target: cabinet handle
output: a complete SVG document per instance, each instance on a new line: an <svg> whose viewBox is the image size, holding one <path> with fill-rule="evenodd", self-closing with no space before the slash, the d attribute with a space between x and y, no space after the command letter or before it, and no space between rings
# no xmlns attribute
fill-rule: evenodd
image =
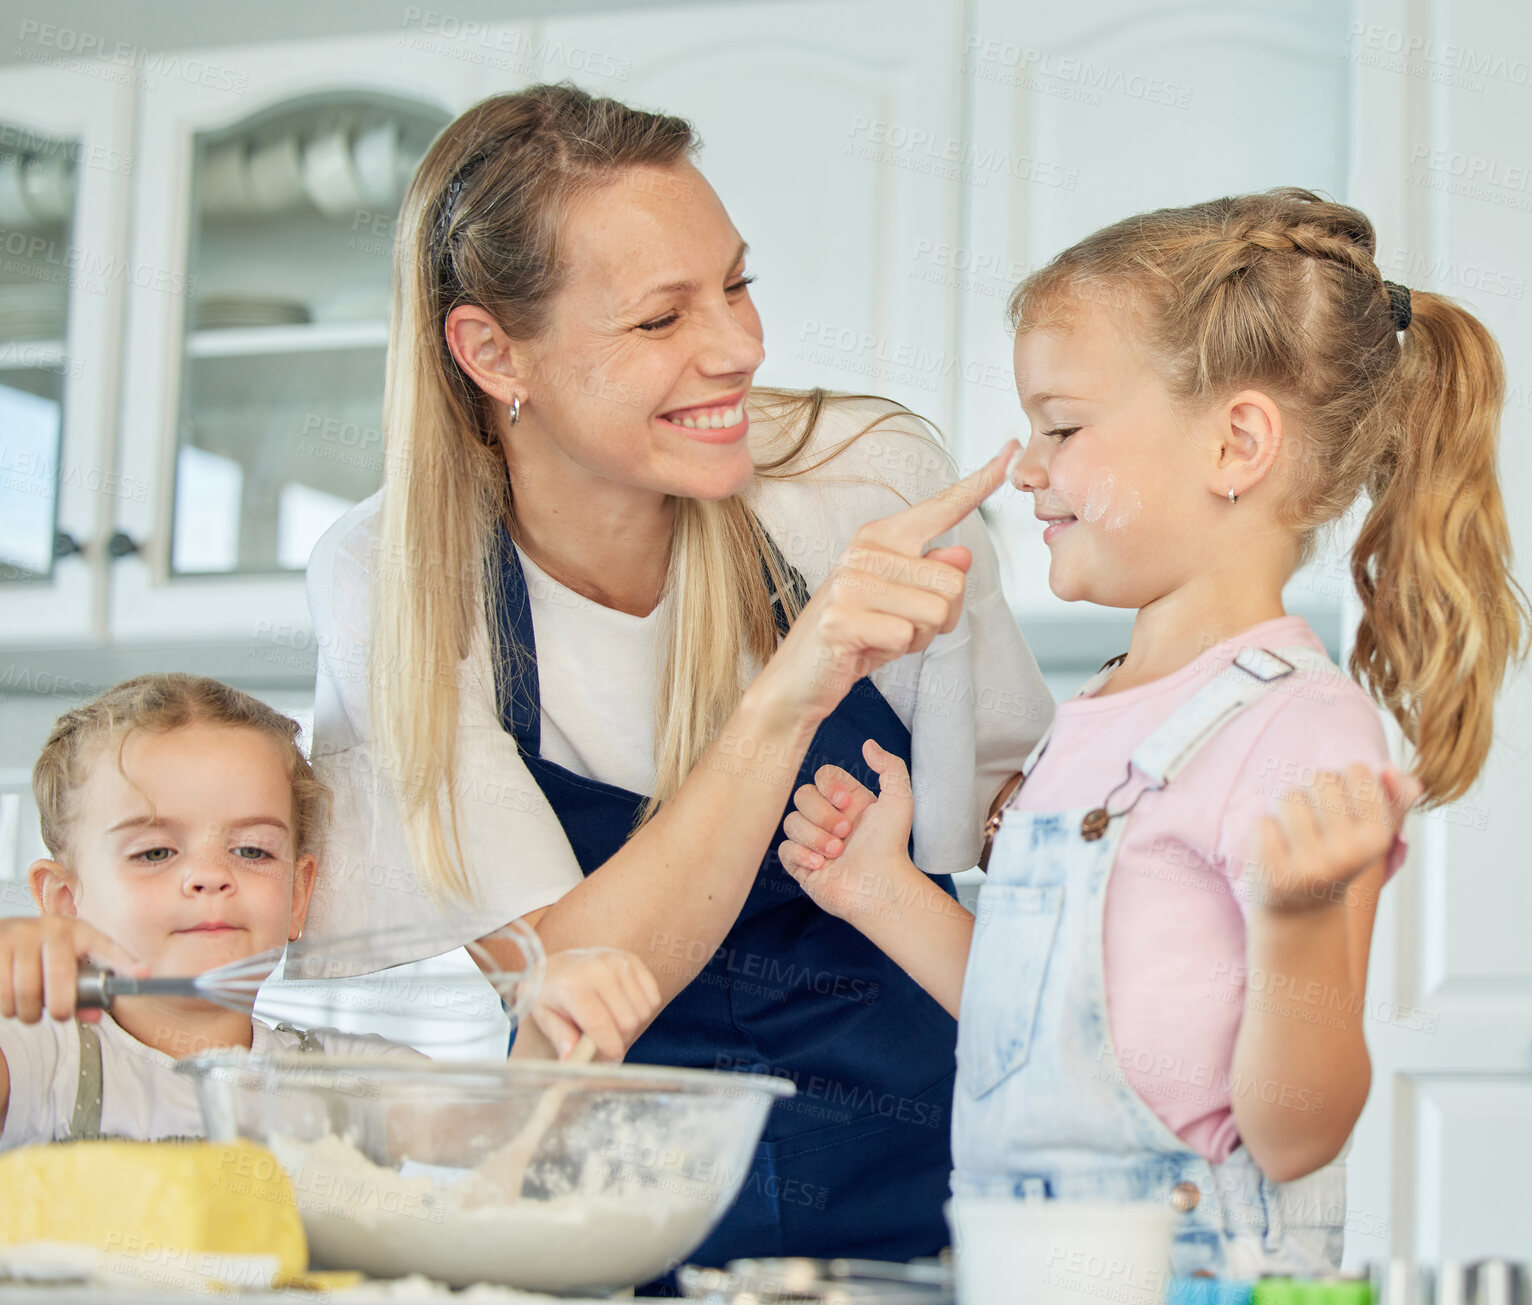
<svg viewBox="0 0 1532 1305"><path fill-rule="evenodd" d="M83 553L83 546L68 531L56 531L54 535L53 548L53 558L57 560Z"/></svg>
<svg viewBox="0 0 1532 1305"><path fill-rule="evenodd" d="M124 532L119 530L113 533L107 543L107 554L114 559L119 559L141 551L141 545Z"/></svg>

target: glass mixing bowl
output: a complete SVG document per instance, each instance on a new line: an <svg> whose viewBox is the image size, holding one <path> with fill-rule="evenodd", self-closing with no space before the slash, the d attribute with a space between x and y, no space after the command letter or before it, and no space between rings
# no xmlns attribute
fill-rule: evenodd
<svg viewBox="0 0 1532 1305"><path fill-rule="evenodd" d="M686 1259L715 1227L741 1188L772 1103L795 1092L790 1081L773 1077L633 1065L567 1065L550 1062L460 1063L221 1052L185 1059L177 1067L195 1078L210 1139L248 1138L270 1148L292 1183L315 1267L358 1270L377 1278L419 1273L453 1285L487 1282L547 1292L588 1293L623 1288L653 1279Z"/></svg>

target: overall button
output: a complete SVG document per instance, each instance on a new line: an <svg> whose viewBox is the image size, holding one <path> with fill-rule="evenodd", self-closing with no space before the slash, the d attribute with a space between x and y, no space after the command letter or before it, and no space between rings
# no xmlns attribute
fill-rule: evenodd
<svg viewBox="0 0 1532 1305"><path fill-rule="evenodd" d="M1169 1196L1169 1201L1173 1208L1182 1213L1187 1213L1195 1209L1200 1201L1201 1193L1197 1185L1191 1182L1182 1182L1173 1187Z"/></svg>

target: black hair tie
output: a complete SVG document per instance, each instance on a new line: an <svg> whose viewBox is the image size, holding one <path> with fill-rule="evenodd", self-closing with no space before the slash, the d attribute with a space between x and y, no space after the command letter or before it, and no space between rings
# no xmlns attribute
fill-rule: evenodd
<svg viewBox="0 0 1532 1305"><path fill-rule="evenodd" d="M1402 332L1408 328L1412 320L1411 292L1408 287L1401 284L1385 280L1383 285L1388 295L1396 332Z"/></svg>

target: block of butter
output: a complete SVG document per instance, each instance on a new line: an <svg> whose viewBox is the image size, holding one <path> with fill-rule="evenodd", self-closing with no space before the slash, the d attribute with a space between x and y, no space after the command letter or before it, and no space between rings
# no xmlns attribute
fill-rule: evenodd
<svg viewBox="0 0 1532 1305"><path fill-rule="evenodd" d="M0 1248L77 1248L101 1266L166 1281L181 1277L210 1279L234 1286L265 1286L274 1278L304 1274L308 1263L307 1244L292 1188L276 1157L256 1143L81 1141L20 1148L0 1157Z"/></svg>

